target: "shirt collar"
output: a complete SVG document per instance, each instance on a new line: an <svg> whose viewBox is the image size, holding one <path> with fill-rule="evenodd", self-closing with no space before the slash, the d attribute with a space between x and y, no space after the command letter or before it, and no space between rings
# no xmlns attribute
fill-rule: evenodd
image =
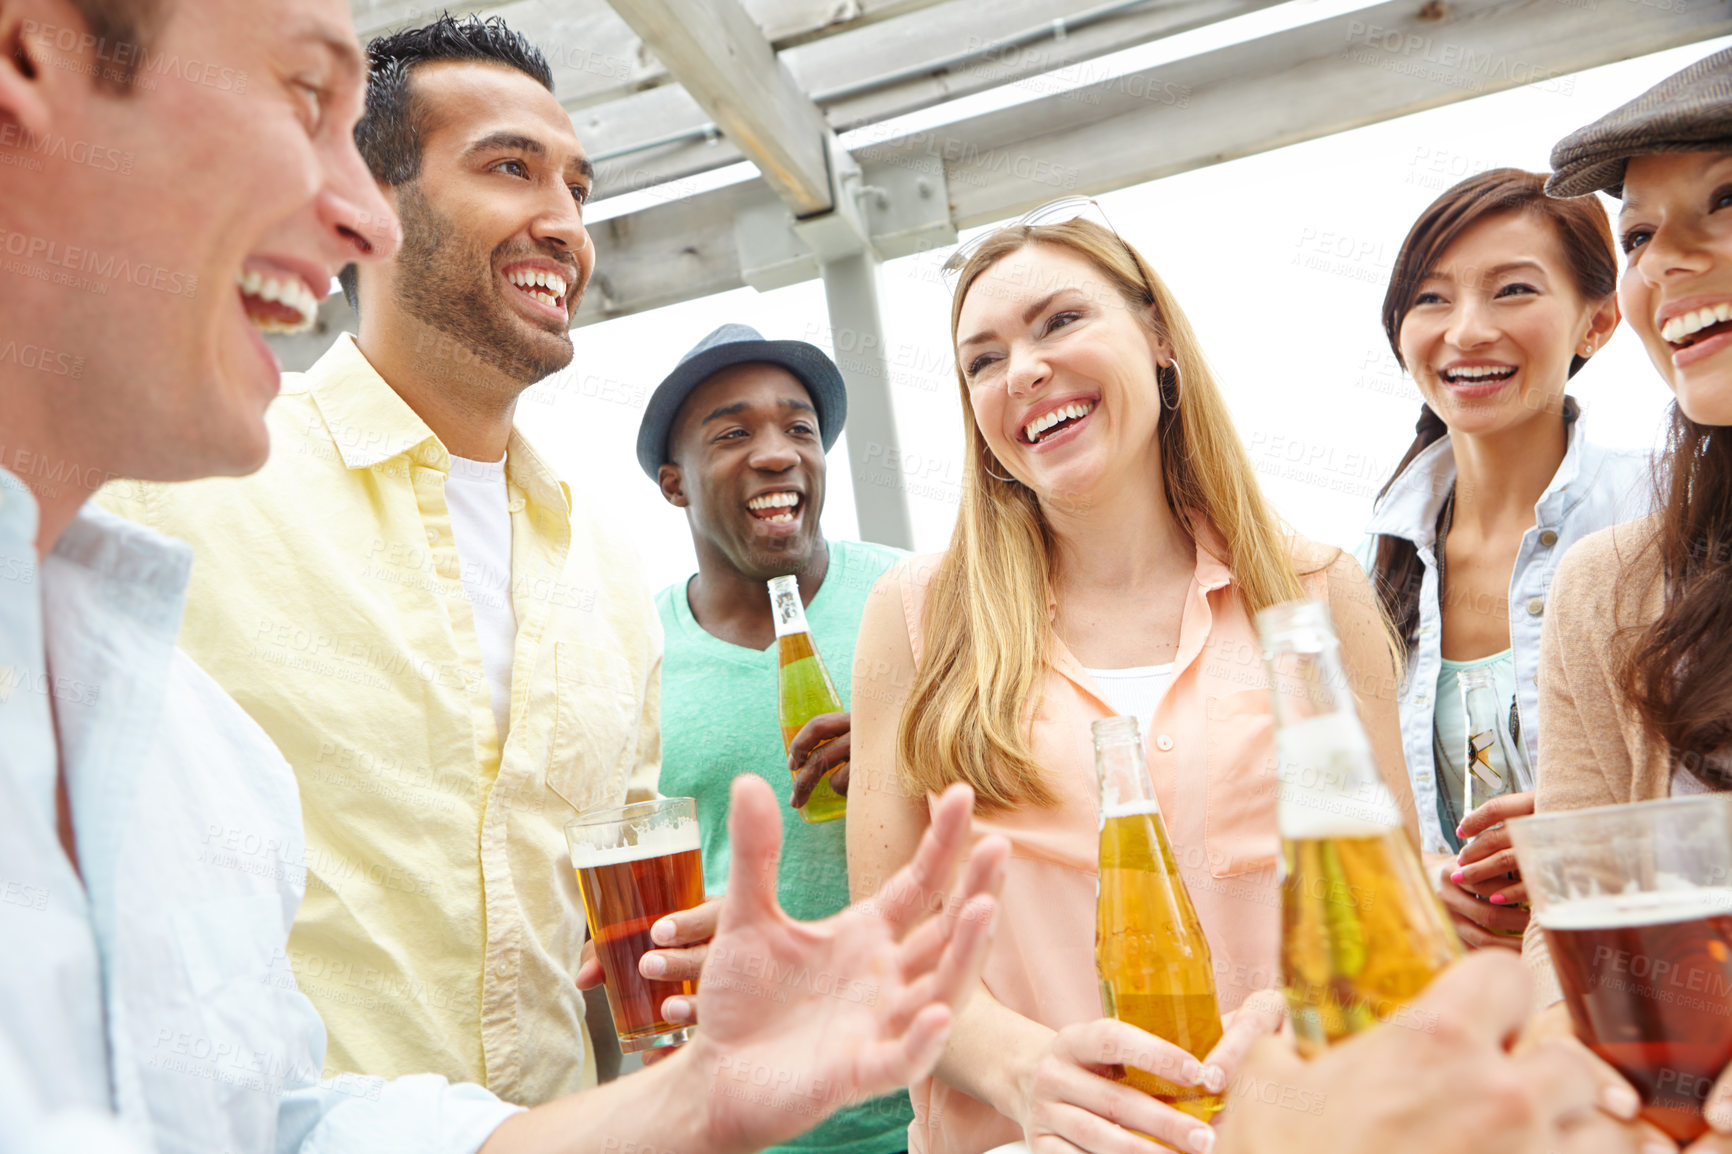
<svg viewBox="0 0 1732 1154"><path fill-rule="evenodd" d="M418 462L448 472L450 456L429 427L375 369L358 348L353 335L345 332L307 372L304 381L326 424L340 458L348 469L366 469L413 451Z"/></svg>
<svg viewBox="0 0 1732 1154"><path fill-rule="evenodd" d="M1378 503L1366 528L1369 534L1402 537L1423 548L1435 544L1437 520L1443 504L1455 482L1456 471L1448 433L1423 449L1398 476ZM1560 501L1566 501L1583 474L1582 463L1587 444L1584 438L1585 416L1579 415L1569 424L1566 454L1535 508L1540 521L1544 523Z"/></svg>
<svg viewBox="0 0 1732 1154"><path fill-rule="evenodd" d="M411 456L417 463L449 473L451 455L429 427L376 370L358 348L353 334L344 333L305 375L305 384L322 416L341 460L348 469L369 469L400 456ZM570 513L570 491L517 429L513 428L507 447L507 478L534 503Z"/></svg>
<svg viewBox="0 0 1732 1154"><path fill-rule="evenodd" d="M558 510L569 516L572 506L570 490L518 430L514 427L508 441L507 460L507 477L510 483L521 489L531 503Z"/></svg>
<svg viewBox="0 0 1732 1154"><path fill-rule="evenodd" d="M13 554L30 559L30 565L34 567L34 542L38 524L38 507L31 492L23 481L5 469L0 467L0 550L9 555Z"/></svg>
<svg viewBox="0 0 1732 1154"><path fill-rule="evenodd" d="M1194 513L1191 519L1196 532L1196 564L1195 579L1202 592L1209 593L1233 583L1233 576L1228 564L1224 559L1228 551L1225 541L1211 524Z"/></svg>
<svg viewBox="0 0 1732 1154"><path fill-rule="evenodd" d="M1592 480L1593 472L1585 468L1586 458L1592 447L1583 436L1584 418L1579 414L1570 426L1566 453L1549 485L1536 505L1536 517L1541 524L1556 520L1565 511L1562 506L1575 504L1572 498L1578 488L1578 482L1586 483Z"/></svg>
<svg viewBox="0 0 1732 1154"><path fill-rule="evenodd" d="M1367 533L1402 537L1413 541L1417 546L1428 547L1434 542L1438 515L1455 482L1456 472L1450 437L1447 433L1421 451L1394 480L1377 504L1367 527Z"/></svg>
<svg viewBox="0 0 1732 1154"><path fill-rule="evenodd" d="M113 514L91 502L84 505L56 544L51 556L88 572L112 593L122 597L134 617L153 628L168 628L171 641L178 628L193 559L191 547Z"/></svg>
<svg viewBox="0 0 1732 1154"><path fill-rule="evenodd" d="M177 631L181 606L189 579L192 560L191 547L111 513L92 501L84 503L58 540L49 558L83 570L109 590L124 591L127 606L144 620L156 624L166 621ZM31 490L20 478L0 467L0 555L14 555L34 561L40 510Z"/></svg>

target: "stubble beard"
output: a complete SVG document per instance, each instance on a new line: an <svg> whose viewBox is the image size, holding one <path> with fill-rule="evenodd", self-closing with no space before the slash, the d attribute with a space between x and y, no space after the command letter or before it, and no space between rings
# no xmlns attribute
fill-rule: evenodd
<svg viewBox="0 0 1732 1154"><path fill-rule="evenodd" d="M413 184L401 188L397 203L403 238L397 255L397 300L407 314L451 338L481 362L527 387L570 364L573 352L568 330L543 330L544 336L525 340L520 325L497 294L493 275L498 249L485 253L462 237L449 218L439 212Z"/></svg>

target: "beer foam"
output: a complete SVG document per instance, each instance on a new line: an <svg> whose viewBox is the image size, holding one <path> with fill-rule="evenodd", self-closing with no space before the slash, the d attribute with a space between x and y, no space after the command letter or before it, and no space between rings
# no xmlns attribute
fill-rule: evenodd
<svg viewBox="0 0 1732 1154"><path fill-rule="evenodd" d="M636 844L601 848L582 846L572 849L573 866L578 869L587 869L628 863L681 852L694 851L701 847L697 821L687 821L676 827L640 831Z"/></svg>
<svg viewBox="0 0 1732 1154"><path fill-rule="evenodd" d="M1368 741L1356 718L1347 712L1319 716L1277 730L1279 788L1278 825L1284 838L1304 839L1378 836L1402 825L1401 817L1394 799L1379 774Z"/></svg>
<svg viewBox="0 0 1732 1154"><path fill-rule="evenodd" d="M1149 815L1160 816L1161 811L1157 800L1144 799L1124 802L1108 807L1101 812L1102 820L1109 820L1118 818Z"/></svg>
<svg viewBox="0 0 1732 1154"><path fill-rule="evenodd" d="M1680 881L1685 888L1671 888L1655 891L1597 895L1587 898L1549 904L1543 914L1536 912L1535 917L1544 928L1558 930L1617 929L1689 921L1708 917L1732 915L1732 886L1689 887Z"/></svg>

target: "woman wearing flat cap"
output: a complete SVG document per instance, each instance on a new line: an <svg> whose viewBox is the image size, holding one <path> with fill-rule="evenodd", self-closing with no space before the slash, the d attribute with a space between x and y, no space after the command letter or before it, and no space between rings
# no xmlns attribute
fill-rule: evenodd
<svg viewBox="0 0 1732 1154"><path fill-rule="evenodd" d="M1542 642L1539 682L1542 774L1536 807L1541 812L1665 798L1732 789L1732 50L1700 61L1556 145L1547 192L1558 197L1606 191L1623 201L1613 232L1627 262L1618 290L1622 311L1675 396L1666 454L1656 472L1656 513L1586 537L1566 556L1553 583ZM1722 1075L1704 1104L1711 1131L1685 1148L1693 1154L1732 1150L1732 1075ZM1542 934L1530 927L1524 949L1552 999L1559 998ZM1560 1002L1541 1015L1548 1027L1568 1028Z"/></svg>

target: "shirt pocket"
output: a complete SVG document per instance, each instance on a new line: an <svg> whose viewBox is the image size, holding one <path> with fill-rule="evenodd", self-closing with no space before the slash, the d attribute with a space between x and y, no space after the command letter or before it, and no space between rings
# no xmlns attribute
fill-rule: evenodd
<svg viewBox="0 0 1732 1154"><path fill-rule="evenodd" d="M1241 691L1207 698L1207 814L1205 835L1210 869L1214 877L1233 876L1273 868L1280 851L1276 804L1278 781L1272 710L1268 689Z"/></svg>
<svg viewBox="0 0 1732 1154"><path fill-rule="evenodd" d="M558 642L555 647L555 723L546 775L547 787L578 812L624 803L626 779L635 760L641 703L629 662L619 652L580 643Z"/></svg>

